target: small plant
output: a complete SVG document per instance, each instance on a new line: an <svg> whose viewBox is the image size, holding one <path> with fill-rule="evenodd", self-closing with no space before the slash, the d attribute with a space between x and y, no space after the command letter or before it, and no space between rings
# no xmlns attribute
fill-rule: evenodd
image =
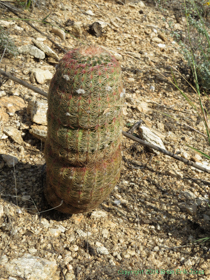
<svg viewBox="0 0 210 280"><path fill-rule="evenodd" d="M187 31L181 34L173 30L174 26L170 25L172 34L174 38L180 46L180 50L184 56L188 63L191 69L191 74L193 77L194 84L197 89L196 82L196 78L201 90L203 90L207 93L210 93L210 37L208 31L208 24L205 19L207 16L209 10L202 10L200 6L198 8L194 0L188 0L185 4L185 14L187 22ZM203 6L209 5L209 2L205 3L207 1L202 1ZM196 71L197 79L195 76L195 69ZM191 6L189 5L189 1L191 2Z"/></svg>
<svg viewBox="0 0 210 280"><path fill-rule="evenodd" d="M24 0L26 1L20 0L15 1L17 2L17 5L22 7L26 9L30 9L28 8L33 7L33 0Z"/></svg>
<svg viewBox="0 0 210 280"><path fill-rule="evenodd" d="M4 56L13 56L18 54L18 51L16 46L10 37L8 32L4 30L4 28L0 26L0 53L3 54L4 52Z"/></svg>

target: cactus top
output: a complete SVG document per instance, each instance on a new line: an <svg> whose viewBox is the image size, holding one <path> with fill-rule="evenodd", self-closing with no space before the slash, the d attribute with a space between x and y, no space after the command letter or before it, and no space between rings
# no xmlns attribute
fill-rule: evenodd
<svg viewBox="0 0 210 280"><path fill-rule="evenodd" d="M103 48L94 46L87 47L83 47L71 50L60 61L58 65L57 70L51 82L48 97L49 108L48 115L56 120L63 125L72 128L94 128L96 125L101 126L111 122L113 118L118 117L124 103L124 94L121 75L121 68L119 62Z"/></svg>

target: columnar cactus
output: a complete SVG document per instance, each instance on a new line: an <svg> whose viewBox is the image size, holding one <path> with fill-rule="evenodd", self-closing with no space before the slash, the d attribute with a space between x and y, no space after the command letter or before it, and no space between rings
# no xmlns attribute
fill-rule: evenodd
<svg viewBox="0 0 210 280"><path fill-rule="evenodd" d="M119 179L121 162L122 116L122 107L124 103L124 92L122 82L120 65L115 58L102 48L93 46L74 49L65 55L58 65L56 72L51 82L48 97L48 111L47 115L48 125L48 133L45 145L45 154L47 169L47 179L45 195L50 205L55 207L61 204L58 210L65 213L72 213L87 212L98 206L106 197L111 191Z"/></svg>

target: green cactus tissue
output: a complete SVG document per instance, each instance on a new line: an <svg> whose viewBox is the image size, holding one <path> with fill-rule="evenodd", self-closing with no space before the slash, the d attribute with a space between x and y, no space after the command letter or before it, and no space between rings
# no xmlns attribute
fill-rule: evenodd
<svg viewBox="0 0 210 280"><path fill-rule="evenodd" d="M55 74L51 82L48 95L48 110L47 114L48 128L47 139L45 145L46 173L46 182L45 195L47 200L52 207L60 206L56 209L64 213L74 213L87 212L95 208L107 197L114 187L119 179L121 163L121 148L123 117L122 110L124 103L125 90L123 88L121 73L121 68L119 62L102 47L91 46L74 49L67 53L59 63Z"/></svg>

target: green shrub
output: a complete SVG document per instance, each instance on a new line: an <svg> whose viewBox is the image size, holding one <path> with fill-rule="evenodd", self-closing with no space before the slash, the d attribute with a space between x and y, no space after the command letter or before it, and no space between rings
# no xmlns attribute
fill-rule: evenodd
<svg viewBox="0 0 210 280"><path fill-rule="evenodd" d="M1 25L0 28L0 54L3 54L4 52L4 56L13 56L18 54L18 51L16 46L12 40L9 36L9 33L6 31L4 29Z"/></svg>
<svg viewBox="0 0 210 280"><path fill-rule="evenodd" d="M175 40L180 46L180 50L184 56L187 61L192 73L194 80L196 80L194 75L196 69L197 78L200 88L206 92L206 93L210 93L210 37L208 33L209 24L203 16L207 18L208 10L202 10L200 6L201 5L197 6L193 0L189 0L186 4L185 9L185 15L187 19L187 30L181 34L172 28L172 33ZM202 1L202 5L204 5L206 1ZM191 2L191 5L188 3Z"/></svg>

